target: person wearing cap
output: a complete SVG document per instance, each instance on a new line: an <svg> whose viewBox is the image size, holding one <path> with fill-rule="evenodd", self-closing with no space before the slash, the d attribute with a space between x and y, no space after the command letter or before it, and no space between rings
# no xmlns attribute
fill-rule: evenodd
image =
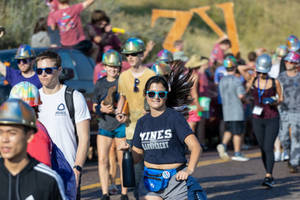
<svg viewBox="0 0 300 200"><path fill-rule="evenodd" d="M254 133L258 142L260 149L262 153L262 159L263 163L266 173L262 185L267 187L272 188L275 182L272 174L274 165L274 143L279 131L279 113L277 107L283 100L282 89L279 81L269 77L268 73L270 70L272 63L271 57L267 54L263 54L257 58L256 65L256 76L252 76L248 73L249 67L242 66L238 66L238 69L247 82L246 87L248 92L249 90L254 100L254 104L252 112L252 121Z"/></svg>
<svg viewBox="0 0 300 200"><path fill-rule="evenodd" d="M245 95L245 89L242 83L239 78L235 76L237 64L233 58L234 57L229 57L224 60L223 64L228 74L222 78L219 84L219 90L220 96L222 100L222 105L223 117L225 124L225 129L222 140L221 144L217 145L217 149L220 157L226 160L230 158L226 151L226 148L232 137L233 138L234 156L230 159L237 161L248 161L249 159L242 154L241 150L243 135L245 132L245 121L244 114L243 105L242 101Z"/></svg>
<svg viewBox="0 0 300 200"><path fill-rule="evenodd" d="M40 163L29 155L26 151L27 145L32 139L37 130L36 123L36 119L34 111L28 104L19 99L9 99L1 105L0 110L0 151L2 158L0 158L0 199L37 199L41 200L58 199L56 200L66 199L63 183L59 175L44 164Z"/></svg>
<svg viewBox="0 0 300 200"><path fill-rule="evenodd" d="M42 123L37 120L36 119L37 132L34 136L30 143L28 143L27 152L34 158L40 162L43 163L48 166L51 167L51 155L52 147L51 140L46 129L42 124ZM42 103L40 99L40 97L38 89L32 84L28 82L24 81L17 84L12 88L10 93L9 98L21 99L33 108L37 117L38 117L39 107Z"/></svg>
<svg viewBox="0 0 300 200"><path fill-rule="evenodd" d="M297 168L300 164L300 140L299 142L300 134L300 130L299 126L300 122L300 98L299 94L300 90L300 74L298 70L300 62L300 54L297 52L289 52L285 58L286 71L281 73L278 78L279 81L283 88L283 101L279 108L280 114L280 120L281 124L279 132L279 138L282 144L284 152L286 151L289 156L288 165L290 173L295 173L299 170Z"/></svg>
<svg viewBox="0 0 300 200"><path fill-rule="evenodd" d="M141 39L137 38L129 38L125 43L123 47L122 51L131 67L127 70L121 73L119 78L118 85L118 91L120 95L118 105L116 111L116 119L122 123L128 121L125 133L128 144L132 144L133 136L137 120L145 114L144 105L144 97L143 93L144 89L146 83L149 78L155 75L153 71L142 64L142 60L144 56L145 47L144 43ZM140 164L136 165L136 182L138 186L143 168L143 162L140 162ZM129 112L128 116L123 113L122 112L125 101L126 99L128 103ZM138 199L138 191L136 186L135 195Z"/></svg>
<svg viewBox="0 0 300 200"><path fill-rule="evenodd" d="M296 52L300 53L300 42L298 38L294 35L291 35L287 38L286 43L286 44L288 52ZM280 73L286 70L285 61L285 57L284 55L281 59L280 64Z"/></svg>
<svg viewBox="0 0 300 200"><path fill-rule="evenodd" d="M157 59L155 63L151 66L151 68L155 73L157 75L162 75L167 77L171 71L171 69L170 64L174 61L173 56L173 54L169 51L165 49L162 49L157 55Z"/></svg>
<svg viewBox="0 0 300 200"><path fill-rule="evenodd" d="M103 56L102 62L104 66L107 73L107 76L99 79L96 83L94 92L93 103L93 108L94 112L98 113L99 117L99 132L97 138L98 155L99 175L101 183L102 191L102 200L110 199L108 191L109 179L109 157L108 157L111 146L114 139L117 147L122 142L126 142L125 131L125 124L119 122L115 117L115 106L118 100L118 93L116 90L118 86L118 78L121 67L122 62L121 55L117 51L113 50L108 50ZM117 153L117 158L120 168L120 176L122 180L122 151L118 150ZM122 186L121 200L128 200L127 189Z"/></svg>
<svg viewBox="0 0 300 200"><path fill-rule="evenodd" d="M15 60L17 61L19 70L14 69L11 67L6 67L0 60L0 74L3 75L8 82L12 87L18 83L23 81L27 81L35 85L38 89L42 87L42 86L38 77L36 73L33 68L35 55L34 51L29 45L23 44L18 48L16 55L15 56Z"/></svg>
<svg viewBox="0 0 300 200"><path fill-rule="evenodd" d="M195 132L197 121L198 123L201 119L201 118L198 113L203 111L203 107L200 106L198 99L198 69L206 62L208 61L201 59L201 56L196 55L192 55L188 62L185 65L186 68L191 70L193 71L192 73L191 80L193 81L193 85L191 89L191 96L193 99L193 101L191 105L189 105L189 110L190 108L189 115L187 121L191 128L193 132Z"/></svg>

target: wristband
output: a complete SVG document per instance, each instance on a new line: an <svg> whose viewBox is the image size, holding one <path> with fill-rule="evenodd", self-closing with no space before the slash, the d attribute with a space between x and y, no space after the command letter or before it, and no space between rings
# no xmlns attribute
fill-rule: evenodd
<svg viewBox="0 0 300 200"><path fill-rule="evenodd" d="M75 165L72 167L81 173L82 171L82 167L78 165Z"/></svg>

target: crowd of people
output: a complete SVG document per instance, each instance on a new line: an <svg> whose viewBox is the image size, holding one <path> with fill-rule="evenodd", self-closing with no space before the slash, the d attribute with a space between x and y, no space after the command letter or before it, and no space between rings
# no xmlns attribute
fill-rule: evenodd
<svg viewBox="0 0 300 200"><path fill-rule="evenodd" d="M241 152L246 137L255 138L261 151L262 162L266 173L261 185L271 189L274 184L273 171L274 161L287 161L289 173L297 173L300 162L300 134L298 122L300 103L297 94L300 89L300 42L296 36L290 34L285 45L281 45L273 52L262 48L248 53L248 62L241 58L240 54L234 55L227 52L231 47L230 39L223 37L216 42L209 57L196 54L189 56L184 53L184 40L174 41L174 53L163 48L152 63L143 63L155 44L151 41L146 45L141 39L134 37L129 38L123 43L112 30L109 18L103 10L93 10L91 22L83 28L80 18L80 12L92 4L95 0L85 0L80 3L71 5L68 0L47 0L50 11L48 18L42 18L36 23L30 46L24 44L19 47L15 56L19 69L5 66L0 60L0 73L12 87L9 99L0 106L0 182L1 188L0 199L50 199L80 199L81 176L89 147L91 111L97 114L99 130L97 137L98 170L102 193L101 199L108 200L112 194L121 193L121 200L128 200L127 189L121 181L121 192L115 185L116 169L119 165L121 179L124 172L122 168L123 151L132 151L135 167L135 181L134 196L138 199L206 199L205 192L192 176L202 150L207 150L207 123L216 122L219 129L218 142L216 149L221 159L246 162L250 159ZM78 49L96 61L93 78L95 86L92 99L93 107L90 112L85 99L81 93L67 86L59 81L59 76L62 71L62 61L60 56L50 49L36 56L32 47L64 47ZM228 152L232 140L234 153L231 158Z"/></svg>

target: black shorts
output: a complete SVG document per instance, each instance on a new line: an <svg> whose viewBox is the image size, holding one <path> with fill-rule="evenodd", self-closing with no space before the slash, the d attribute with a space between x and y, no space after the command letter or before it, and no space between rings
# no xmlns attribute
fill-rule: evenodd
<svg viewBox="0 0 300 200"><path fill-rule="evenodd" d="M245 122L243 121L225 121L225 131L232 132L230 133L240 135L245 133Z"/></svg>

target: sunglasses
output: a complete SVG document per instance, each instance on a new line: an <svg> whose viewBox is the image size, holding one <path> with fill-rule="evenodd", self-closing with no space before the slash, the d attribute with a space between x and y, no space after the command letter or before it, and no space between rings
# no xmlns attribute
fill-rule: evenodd
<svg viewBox="0 0 300 200"><path fill-rule="evenodd" d="M36 71L37 74L40 75L43 73L44 70L46 74L52 74L53 72L53 70L57 70L59 68L57 67L47 67L45 68L37 68Z"/></svg>
<svg viewBox="0 0 300 200"><path fill-rule="evenodd" d="M130 57L129 56L135 57L139 55L141 53L132 53L128 54L125 54L126 57Z"/></svg>
<svg viewBox="0 0 300 200"><path fill-rule="evenodd" d="M22 64L20 63L27 64L31 62L31 59L29 58L25 59L17 59L17 64Z"/></svg>
<svg viewBox="0 0 300 200"><path fill-rule="evenodd" d="M295 64L293 65L297 64L298 64L298 63L291 61L285 61L286 63Z"/></svg>
<svg viewBox="0 0 300 200"><path fill-rule="evenodd" d="M266 74L268 73L257 72L257 74Z"/></svg>
<svg viewBox="0 0 300 200"><path fill-rule="evenodd" d="M139 79L135 78L134 81L134 92L139 92L139 88L137 86L139 85L140 81Z"/></svg>
<svg viewBox="0 0 300 200"><path fill-rule="evenodd" d="M158 96L160 98L166 98L168 93L167 91L146 91L147 96L150 98L155 98L155 96Z"/></svg>

